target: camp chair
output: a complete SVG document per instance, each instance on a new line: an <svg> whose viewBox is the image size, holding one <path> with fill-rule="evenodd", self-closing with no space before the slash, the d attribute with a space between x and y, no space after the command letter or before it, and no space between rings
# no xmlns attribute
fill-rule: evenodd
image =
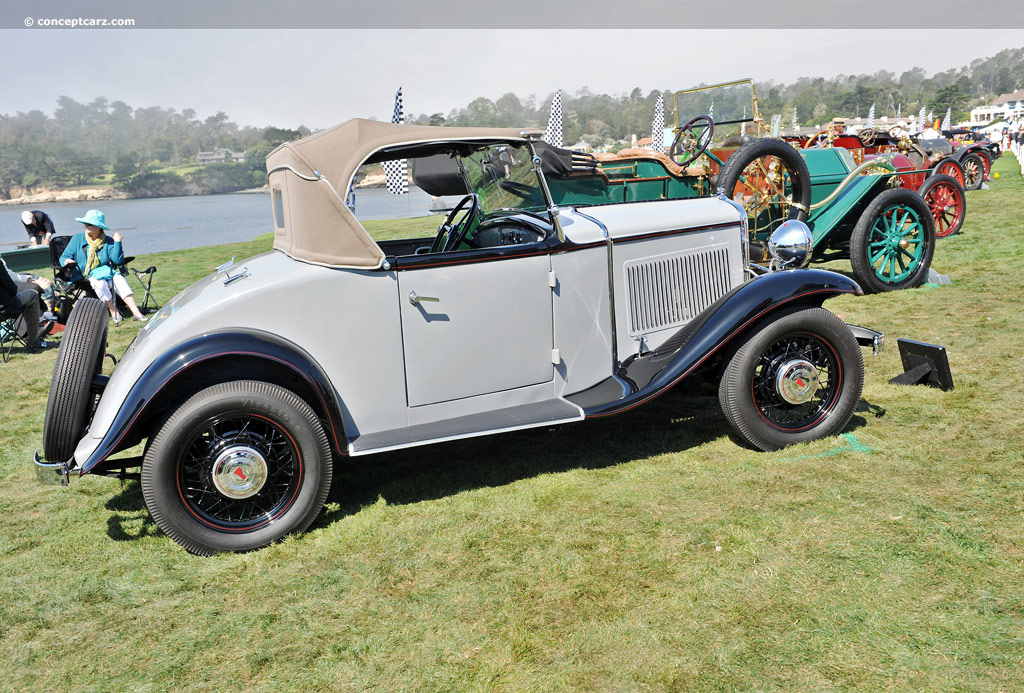
<svg viewBox="0 0 1024 693"><path fill-rule="evenodd" d="M29 345L27 339L28 334L24 314L24 308L11 312L0 312L0 357L4 364L9 361L14 346L20 345L29 352L36 353L38 349ZM39 337L43 338L53 329L53 317L44 311L45 307L41 299L37 299L39 303L40 314ZM27 285L19 282L18 286L19 290L24 290Z"/></svg>
<svg viewBox="0 0 1024 693"><path fill-rule="evenodd" d="M0 357L5 364L9 361L14 346L21 345L28 351L35 353L35 349L29 346L26 339L27 332L24 328L24 320L21 314L0 313Z"/></svg>
<svg viewBox="0 0 1024 693"><path fill-rule="evenodd" d="M140 271L130 267L130 270L135 276L138 282L144 291L144 296L142 301L136 300L140 311L144 314L150 311L149 305L151 301L153 305L153 309L159 309L160 305L152 294L151 287L153 276L158 269L154 266L150 266L145 269ZM124 258L126 265L135 258L133 256ZM123 270L121 274L126 274Z"/></svg>

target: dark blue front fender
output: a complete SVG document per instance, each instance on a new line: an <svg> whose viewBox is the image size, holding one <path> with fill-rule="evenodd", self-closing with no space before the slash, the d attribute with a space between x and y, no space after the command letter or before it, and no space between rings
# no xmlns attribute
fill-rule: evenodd
<svg viewBox="0 0 1024 693"><path fill-rule="evenodd" d="M599 417L627 411L661 394L694 372L714 355L753 325L776 311L795 306L820 306L826 299L843 294L864 294L858 284L844 275L824 270L804 269L768 273L738 286L710 306L656 350L641 357L632 357L625 362L617 375L631 391L620 398L600 403L583 393L568 398L583 406L586 417Z"/></svg>
<svg viewBox="0 0 1024 693"><path fill-rule="evenodd" d="M181 343L163 353L143 373L124 399L112 424L93 453L80 466L80 475L90 472L111 455L127 446L127 442L138 440L140 436L139 426L153 411L153 405L172 383L179 382L203 364L219 358L234 359L244 358L264 361L291 370L313 395L310 405L327 419L326 433L332 441L335 450L344 453L347 449L340 406L330 381L318 363L300 347L274 334L256 330L209 333Z"/></svg>

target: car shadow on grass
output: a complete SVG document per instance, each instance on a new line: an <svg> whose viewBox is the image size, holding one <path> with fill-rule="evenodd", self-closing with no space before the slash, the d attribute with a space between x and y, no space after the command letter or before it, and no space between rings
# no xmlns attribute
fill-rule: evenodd
<svg viewBox="0 0 1024 693"><path fill-rule="evenodd" d="M160 531L147 510L140 483L131 479L123 483L119 493L108 500L104 507L113 512L107 521L108 527L107 535L115 541L130 541L146 537L159 535Z"/></svg>
<svg viewBox="0 0 1024 693"><path fill-rule="evenodd" d="M353 514L382 498L390 505L402 505L443 498L468 490L501 486L543 474L582 469L602 469L635 460L685 451L727 435L741 447L720 411L715 387L709 383L695 384L693 393L673 390L638 409L611 418L468 439L357 458L344 458L336 464L329 502L339 504L322 513L312 527L322 527ZM139 481L127 481L104 506L113 513L108 519L108 536L115 541L129 541L161 534L147 510ZM865 417L876 418L885 415L885 410L862 399L845 430L851 431L867 425Z"/></svg>
<svg viewBox="0 0 1024 693"><path fill-rule="evenodd" d="M557 473L577 469L602 469L626 462L685 451L728 435L739 446L746 447L734 436L719 408L716 386L702 384L697 395L674 390L636 410L611 418L470 439L362 457L346 458L336 465L329 501L340 505L323 513L313 526L323 526L352 514L382 498L391 506L445 498L463 491L500 486L547 473ZM884 411L862 399L855 411L882 416ZM866 426L866 419L854 414L844 431L851 431Z"/></svg>

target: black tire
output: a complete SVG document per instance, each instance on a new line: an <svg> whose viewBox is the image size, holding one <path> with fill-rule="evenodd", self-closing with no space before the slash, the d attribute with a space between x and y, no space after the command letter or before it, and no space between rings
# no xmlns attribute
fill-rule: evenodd
<svg viewBox="0 0 1024 693"><path fill-rule="evenodd" d="M979 190L983 182L985 167L980 155L976 153L969 153L959 160L960 165L964 172L964 186L965 190Z"/></svg>
<svg viewBox="0 0 1024 693"><path fill-rule="evenodd" d="M287 389L261 381L234 381L205 388L181 405L163 424L148 446L142 466L141 483L147 508L162 531L192 554L207 555L222 551L248 551L263 547L291 533L303 532L319 515L330 489L333 469L329 442L316 415L306 402Z"/></svg>
<svg viewBox="0 0 1024 693"><path fill-rule="evenodd" d="M920 195L913 191L901 188L884 190L867 207L858 220L851 235L850 246L851 265L855 276L866 292L875 293L914 287L922 283L927 276L935 246L934 222L929 208ZM887 264L877 268L870 254L873 243L878 243L879 227L885 227L885 217L901 213L911 216L912 221L905 224L900 236L913 250L909 267L897 274L894 268L906 262L903 258L905 247L884 249L892 264L892 277L885 277ZM921 252L917 258L919 245Z"/></svg>
<svg viewBox="0 0 1024 693"><path fill-rule="evenodd" d="M727 159L717 179L717 185L729 199L735 199L737 186L748 167L756 161L774 157L781 161L789 173L792 188L788 197L794 204L789 206L786 214L771 214L771 210L758 212L742 200L737 200L748 209L748 226L752 235L763 235L769 233L786 220L806 221L811 198L811 189L809 173L806 163L801 155L795 148L783 141L765 138L755 140L740 147Z"/></svg>
<svg viewBox="0 0 1024 693"><path fill-rule="evenodd" d="M43 446L45 459L53 462L70 460L77 444L84 433L95 397L90 390L93 376L101 371L107 340L107 322L108 312L104 303L94 298L82 298L76 304L69 317L56 358L44 421Z"/></svg>
<svg viewBox="0 0 1024 693"><path fill-rule="evenodd" d="M719 385L719 401L725 417L738 436L752 447L767 451L836 434L847 425L860 398L863 385L863 359L854 335L842 321L828 310L818 307L792 308L771 317L746 338L727 363ZM804 402L787 402L776 384L780 379L800 383L800 397L808 397ZM802 369L801 359L818 367L815 380L800 381L811 372Z"/></svg>

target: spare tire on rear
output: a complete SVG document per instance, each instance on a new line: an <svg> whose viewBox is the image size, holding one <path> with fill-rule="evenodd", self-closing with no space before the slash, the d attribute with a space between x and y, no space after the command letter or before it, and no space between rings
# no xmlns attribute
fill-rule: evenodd
<svg viewBox="0 0 1024 693"><path fill-rule="evenodd" d="M95 397L91 390L93 377L101 371L107 340L107 322L108 312L103 302L94 298L82 298L76 304L69 317L57 355L51 382L44 423L43 446L45 458L50 462L67 461L72 457L77 443L84 433Z"/></svg>
<svg viewBox="0 0 1024 693"><path fill-rule="evenodd" d="M800 153L785 141L765 138L755 140L740 147L726 160L717 179L718 186L726 196L744 206L748 213L748 225L751 233L769 233L786 220L807 221L811 197L810 177L807 165ZM782 184L767 179L771 176L782 176Z"/></svg>

